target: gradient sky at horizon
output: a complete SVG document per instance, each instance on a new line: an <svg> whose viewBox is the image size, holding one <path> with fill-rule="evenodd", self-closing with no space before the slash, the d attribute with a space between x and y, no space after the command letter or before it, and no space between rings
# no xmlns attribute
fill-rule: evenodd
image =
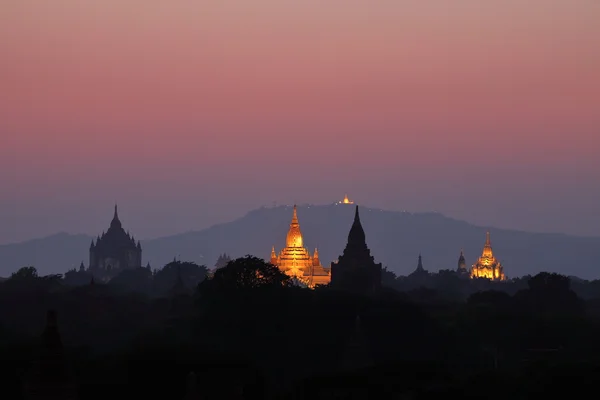
<svg viewBox="0 0 600 400"><path fill-rule="evenodd" d="M123 222L137 237L148 238L196 229L235 218L256 207L276 203L331 203L347 193L361 204L395 210L437 211L478 224L528 230L600 236L600 2L593 0L377 0L252 0L187 1L111 0L84 2L77 0L5 0L0 5L0 225L0 244L61 232L97 234L108 226L114 202L119 201Z"/></svg>

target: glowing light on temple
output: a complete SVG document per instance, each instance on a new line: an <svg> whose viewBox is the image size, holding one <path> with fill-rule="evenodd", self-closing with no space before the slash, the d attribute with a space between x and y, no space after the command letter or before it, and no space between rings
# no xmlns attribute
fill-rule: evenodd
<svg viewBox="0 0 600 400"><path fill-rule="evenodd" d="M343 197L345 198L337 203L338 204L354 204L354 201L352 201L349 199L347 194Z"/></svg>
<svg viewBox="0 0 600 400"><path fill-rule="evenodd" d="M271 255L271 263L289 276L297 279L312 288L316 285L321 284L328 284L331 278L330 269L322 266L319 258L319 254L316 248L312 257L309 252L304 246L303 237L301 232L297 214L297 208L294 204L292 220L286 239L286 247L277 254L273 245Z"/></svg>
<svg viewBox="0 0 600 400"><path fill-rule="evenodd" d="M502 281L507 280L503 270L503 267L493 254L489 231L486 234L486 240L481 257L479 257L477 262L472 267L470 276L473 278L483 278L496 281Z"/></svg>

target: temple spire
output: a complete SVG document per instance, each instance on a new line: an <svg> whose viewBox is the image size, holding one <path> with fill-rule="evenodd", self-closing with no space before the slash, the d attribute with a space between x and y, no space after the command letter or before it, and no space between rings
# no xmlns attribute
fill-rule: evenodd
<svg viewBox="0 0 600 400"><path fill-rule="evenodd" d="M360 218L358 206L356 206L354 220L348 236L348 245L364 247L366 248L366 239L365 235L364 230L361 223Z"/></svg>
<svg viewBox="0 0 600 400"><path fill-rule="evenodd" d="M118 215L118 208L117 204L115 204L114 213L113 220L112 218L111 224L111 228L121 229L122 226Z"/></svg>
<svg viewBox="0 0 600 400"><path fill-rule="evenodd" d="M292 219L291 226L298 226L299 224L297 213L297 208L296 204L294 204L293 209L293 215Z"/></svg>
<svg viewBox="0 0 600 400"><path fill-rule="evenodd" d="M286 240L286 247L291 248L303 247L303 241L302 234L300 229L299 222L297 214L297 207L298 206L294 205L293 210L293 214L292 219Z"/></svg>
<svg viewBox="0 0 600 400"><path fill-rule="evenodd" d="M486 233L486 239L485 244L483 250L482 256L487 257L493 257L493 253L491 244L490 233L488 230Z"/></svg>
<svg viewBox="0 0 600 400"><path fill-rule="evenodd" d="M419 253L418 260L417 270L422 271L420 270L424 270L422 262L422 255L420 254Z"/></svg>

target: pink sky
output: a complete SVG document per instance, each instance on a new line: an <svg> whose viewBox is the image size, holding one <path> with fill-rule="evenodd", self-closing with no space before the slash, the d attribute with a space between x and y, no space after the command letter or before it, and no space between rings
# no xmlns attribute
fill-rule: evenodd
<svg viewBox="0 0 600 400"><path fill-rule="evenodd" d="M593 0L430 0L324 0L183 1L115 0L84 2L78 0L4 0L0 5L0 177L0 243L50 234L59 231L97 233L109 222L113 201L120 201L127 227L143 238L200 228L236 217L252 208L274 202L329 203L348 193L362 204L392 209L435 210L476 223L522 229L600 235L600 2Z"/></svg>

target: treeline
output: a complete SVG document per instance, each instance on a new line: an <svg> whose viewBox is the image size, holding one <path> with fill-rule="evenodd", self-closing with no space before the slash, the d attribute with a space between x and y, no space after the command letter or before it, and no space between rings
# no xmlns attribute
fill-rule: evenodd
<svg viewBox="0 0 600 400"><path fill-rule="evenodd" d="M250 256L234 260L210 276L205 268L194 265L190 276L183 272L182 263L165 266L171 275L130 275L119 284L84 283L78 286L66 285L64 276L38 277L32 269L21 270L0 286L0 352L5 373L0 375L8 398L20 398L19 378L34 358L47 309L57 310L60 334L75 374L81 399L94 399L114 395L154 398L183 399L186 391L186 376L195 371L203 398L428 398L451 394L481 398L497 398L579 394L593 387L600 360L600 326L595 298L579 296L574 289L578 283L562 275L545 273L515 281L500 283L466 280L444 271L417 282L385 274L386 289L369 297L318 286L314 291L298 286L271 264Z"/></svg>

